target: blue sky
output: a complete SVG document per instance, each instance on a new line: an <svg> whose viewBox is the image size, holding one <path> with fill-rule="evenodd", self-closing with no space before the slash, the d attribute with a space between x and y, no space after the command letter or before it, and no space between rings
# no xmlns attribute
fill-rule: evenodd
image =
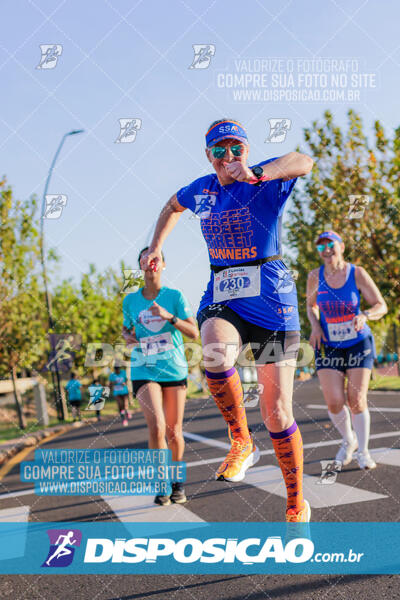
<svg viewBox="0 0 400 600"><path fill-rule="evenodd" d="M137 1L55 2L10 0L2 4L2 41L0 45L1 104L0 123L1 168L20 199L42 194L49 165L63 133L76 128L85 128L85 133L67 139L53 176L49 194L65 194L69 200L59 219L46 221L47 244L56 248L62 259L58 277L78 277L92 261L101 269L118 265L121 258L135 267L138 252L146 243L161 207L177 189L210 171L204 152L204 133L211 120L231 115L246 125L251 145L250 163L286 153L303 143L302 130L329 107L342 125L349 106L362 114L367 131L378 117L389 131L399 124L396 91L399 87L400 49L398 42L399 5L394 0L381 3L362 0L304 0L300 2L247 1ZM271 70L283 65L282 78L287 77L292 64L297 77L313 64L310 60L326 59L324 74L340 59L356 60L357 70L346 72L345 101L315 101L316 89L322 86L322 79L305 90L313 93L313 100L239 100L230 89L221 87L221 81L228 81L226 74L238 74L240 65L257 66L255 59L270 59ZM186 212L165 246L167 269L164 273L164 284L182 289L195 309L208 279L208 259L197 221ZM117 143L120 118L138 118L143 122L133 143ZM271 118L290 118L291 127L283 143L266 143ZM40 44L61 44L62 52L54 69L36 69L41 57ZM194 57L193 44L212 44L216 49L207 69L189 68ZM367 88L356 87L361 97L351 102L347 98L352 74L366 73ZM272 73L265 71L268 90L272 84Z"/></svg>

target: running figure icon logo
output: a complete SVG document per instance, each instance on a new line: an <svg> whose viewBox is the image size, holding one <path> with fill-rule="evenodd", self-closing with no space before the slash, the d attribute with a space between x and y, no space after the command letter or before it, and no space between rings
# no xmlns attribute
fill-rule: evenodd
<svg viewBox="0 0 400 600"><path fill-rule="evenodd" d="M123 270L124 278L123 286L120 293L123 294L130 293L134 293L140 289L144 283L144 272L141 270Z"/></svg>
<svg viewBox="0 0 400 600"><path fill-rule="evenodd" d="M52 69L56 67L59 58L62 53L63 47L62 45L53 44L49 45L45 44L46 45L40 45L41 54L41 58L39 63L36 68L44 70L45 69Z"/></svg>
<svg viewBox="0 0 400 600"><path fill-rule="evenodd" d="M285 141L287 133L291 127L291 120L286 118L279 119L275 118L272 118L268 120L270 128L269 136L265 140L265 142L276 143L280 143Z"/></svg>
<svg viewBox="0 0 400 600"><path fill-rule="evenodd" d="M90 396L88 405L85 410L101 410L104 408L105 400L109 398L110 392L110 388L107 386L96 385L92 385L88 388Z"/></svg>
<svg viewBox="0 0 400 600"><path fill-rule="evenodd" d="M138 129L141 129L142 120L138 118L123 118L119 120L120 128L120 132L118 137L115 141L115 143L131 143L135 141Z"/></svg>
<svg viewBox="0 0 400 600"><path fill-rule="evenodd" d="M366 208L369 203L369 195L349 195L349 200L350 204L349 209L347 216L350 219L361 219L363 216Z"/></svg>
<svg viewBox="0 0 400 600"><path fill-rule="evenodd" d="M245 407L251 408L257 406L259 402L260 395L263 393L264 387L262 384L253 384L244 391L243 403Z"/></svg>
<svg viewBox="0 0 400 600"><path fill-rule="evenodd" d="M275 293L282 294L286 293L290 293L294 290L295 284L296 279L297 281L298 275L298 271L294 270L287 270L279 269L277 273L278 277L278 281L276 287Z"/></svg>
<svg viewBox="0 0 400 600"><path fill-rule="evenodd" d="M67 334L49 334L48 337L51 349L49 360L45 365L44 370L52 371L56 362L59 369L65 372L70 370L75 356L75 350L79 350L82 342L82 338L80 334L75 334L69 333Z"/></svg>
<svg viewBox="0 0 400 600"><path fill-rule="evenodd" d="M210 65L211 59L215 54L215 50L216 48L214 44L193 44L194 56L192 64L189 67L189 69L206 69Z"/></svg>
<svg viewBox="0 0 400 600"><path fill-rule="evenodd" d="M341 462L334 460L328 461L320 461L321 465L322 471L320 478L316 482L316 484L321 485L330 485L335 483L337 478L338 473L341 471L342 466Z"/></svg>
<svg viewBox="0 0 400 600"><path fill-rule="evenodd" d="M72 563L74 556L75 548L80 546L82 539L82 531L75 529L52 529L47 531L48 537L49 535L50 546L48 554L44 562L41 566L44 567L67 567Z"/></svg>
<svg viewBox="0 0 400 600"><path fill-rule="evenodd" d="M45 196L46 205L42 217L44 219L57 219L61 216L63 209L67 203L67 196L62 194L50 195L49 194Z"/></svg>
<svg viewBox="0 0 400 600"><path fill-rule="evenodd" d="M194 216L201 219L205 219L209 217L211 213L212 208L216 203L216 196L211 194L198 194L194 196L196 206L194 212Z"/></svg>

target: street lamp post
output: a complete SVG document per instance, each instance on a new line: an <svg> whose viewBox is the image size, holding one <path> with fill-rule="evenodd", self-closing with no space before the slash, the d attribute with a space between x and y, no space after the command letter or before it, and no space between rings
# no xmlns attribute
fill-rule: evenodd
<svg viewBox="0 0 400 600"><path fill-rule="evenodd" d="M49 327L52 330L54 326L54 321L52 313L52 309L51 298L49 293L45 255L44 240L44 228L46 201L46 197L51 177L58 157L65 141L68 136L79 134L85 130L73 130L67 133L63 136L52 161L46 181L42 201L40 229L40 251L43 279L48 317ZM55 401L59 420L64 420L65 418L63 403L61 401L61 385L57 359L54 345L54 341L51 341L51 349L54 356L54 367L51 371Z"/></svg>

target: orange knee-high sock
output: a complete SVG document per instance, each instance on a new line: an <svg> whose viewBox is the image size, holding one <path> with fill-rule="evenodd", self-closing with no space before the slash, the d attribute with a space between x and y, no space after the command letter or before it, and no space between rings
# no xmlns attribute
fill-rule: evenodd
<svg viewBox="0 0 400 600"><path fill-rule="evenodd" d="M248 428L246 414L243 402L243 393L241 381L237 370L233 367L227 371L219 373L213 373L206 370L206 376L209 389L222 415L229 427L233 438L247 441L250 436Z"/></svg>
<svg viewBox="0 0 400 600"><path fill-rule="evenodd" d="M303 487L303 449L302 438L296 422L294 422L291 427L281 432L269 432L271 437L276 456L284 478L287 491L287 510L293 509L297 512L304 508Z"/></svg>

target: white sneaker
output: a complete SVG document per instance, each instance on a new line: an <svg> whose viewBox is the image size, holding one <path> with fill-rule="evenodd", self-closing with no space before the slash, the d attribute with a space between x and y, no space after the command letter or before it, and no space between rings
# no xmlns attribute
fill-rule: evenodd
<svg viewBox="0 0 400 600"><path fill-rule="evenodd" d="M353 452L357 449L358 443L355 435L352 442L347 442L343 440L339 449L336 455L335 460L342 463L343 467L350 463L353 457Z"/></svg>
<svg viewBox="0 0 400 600"><path fill-rule="evenodd" d="M375 462L372 458L368 451L364 452L358 452L356 456L357 461L359 465L360 469L367 470L375 469L377 466Z"/></svg>

